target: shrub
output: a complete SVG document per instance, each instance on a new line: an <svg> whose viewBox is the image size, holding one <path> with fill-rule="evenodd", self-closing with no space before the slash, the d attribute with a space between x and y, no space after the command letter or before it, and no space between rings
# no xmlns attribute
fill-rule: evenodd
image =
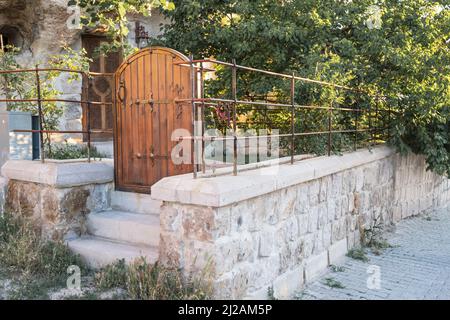
<svg viewBox="0 0 450 320"><path fill-rule="evenodd" d="M86 145L70 144L66 142L63 144L58 144L52 145L51 149L46 148L46 154L49 158L58 160L79 159L88 158L88 149ZM90 154L92 158L107 158L106 154L100 152L93 146L91 146Z"/></svg>

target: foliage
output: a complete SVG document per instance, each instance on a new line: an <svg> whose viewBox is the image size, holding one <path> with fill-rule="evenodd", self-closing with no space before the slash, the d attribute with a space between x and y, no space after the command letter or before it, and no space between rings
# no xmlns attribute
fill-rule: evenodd
<svg viewBox="0 0 450 320"><path fill-rule="evenodd" d="M268 300L277 300L277 298L275 296L274 290L273 286L269 286L267 290L267 294Z"/></svg>
<svg viewBox="0 0 450 320"><path fill-rule="evenodd" d="M352 249L348 251L347 256L353 259L362 261L363 262L368 262L369 260L369 259L366 254L366 251L362 248L352 248Z"/></svg>
<svg viewBox="0 0 450 320"><path fill-rule="evenodd" d="M382 250L393 247L386 241L383 236L384 226L381 220L381 215L374 219L372 223L369 227L364 229L362 236L362 242L365 247L371 248L373 253L379 255Z"/></svg>
<svg viewBox="0 0 450 320"><path fill-rule="evenodd" d="M128 0L124 1L118 0L70 0L68 3L69 6L77 5L85 11L81 19L81 23L83 26L95 29L100 29L106 33L110 39L110 43L103 43L99 50L101 53L116 52L120 51L124 56L128 56L134 49L128 44L127 37L129 33L128 22L128 15L133 14L139 14L145 16L150 16L152 8L160 7L166 10L172 10L174 6L172 2L163 0Z"/></svg>
<svg viewBox="0 0 450 320"><path fill-rule="evenodd" d="M331 265L329 266L332 271L335 272L343 272L345 271L345 267L343 266Z"/></svg>
<svg viewBox="0 0 450 320"><path fill-rule="evenodd" d="M72 265L84 266L78 256L72 254L68 248L61 242L50 242L42 239L40 229L30 221L24 218L16 217L10 214L3 214L0 218L0 262L3 267L25 274L38 275L47 278L59 279L67 276L67 268Z"/></svg>
<svg viewBox="0 0 450 320"><path fill-rule="evenodd" d="M0 77L0 95L4 96L8 99L19 98L25 99L27 97L27 93L25 84L27 78L25 73L13 73L11 74L2 74ZM7 46L5 51L0 50L0 70L16 70L22 67L17 63L16 58L17 54L19 53L19 49L11 46Z"/></svg>
<svg viewBox="0 0 450 320"><path fill-rule="evenodd" d="M111 289L118 288L125 289L131 299L148 300L201 300L209 298L212 292L211 290L208 267L206 268L201 276L187 279L183 276L180 270L164 267L157 263L153 264L149 264L144 258L140 258L130 265L127 265L124 260L119 260L115 263L107 266L100 270L95 276L96 282L96 286L101 289Z"/></svg>
<svg viewBox="0 0 450 320"><path fill-rule="evenodd" d="M114 263L106 266L99 270L95 275L95 282L97 287L101 289L108 289L121 288L125 289L127 281L127 271L128 271L126 263L124 259L121 259Z"/></svg>
<svg viewBox="0 0 450 320"><path fill-rule="evenodd" d="M14 73L12 74L2 74L1 81L3 93L10 99L38 99L37 84L37 78L35 73ZM62 44L62 53L51 56L48 61L48 68L57 69L62 69L78 71L89 71L89 64L92 60L88 58L85 50L75 51L66 44ZM40 94L41 99L46 100L52 100L60 98L62 93L57 86L57 81L66 81L69 83L80 79L80 73L70 73L59 71L39 72ZM42 130L57 130L60 119L64 112L64 104L51 101L44 101L42 104ZM8 51L0 52L0 65L2 70L17 70L22 68L16 60L19 49L10 47ZM36 103L20 102L8 103L9 110L15 110L25 112L29 112L34 115L38 115L38 109ZM52 157L51 133L46 133L44 136L44 142L48 156Z"/></svg>
<svg viewBox="0 0 450 320"><path fill-rule="evenodd" d="M65 143L52 145L51 153L47 152L52 159L62 160L73 159L83 159L88 158L88 149L86 145L70 144L66 141ZM107 155L100 152L93 146L91 146L90 155L93 158L107 158Z"/></svg>
<svg viewBox="0 0 450 320"><path fill-rule="evenodd" d="M345 287L340 281L333 279L335 278L327 277L329 278L325 278L325 285L326 285L332 288L340 289L344 289Z"/></svg>
<svg viewBox="0 0 450 320"><path fill-rule="evenodd" d="M161 43L197 57L213 57L219 60L230 61L235 58L238 64L316 79L363 89L369 93L387 97L378 99L306 83L298 83L295 95L297 103L328 106L331 101L341 106L362 108L365 112L360 117L359 124L363 129L368 127L370 106L372 119L380 126L386 123L386 118L374 114L373 107L378 106L380 110L392 109L390 142L402 152L411 151L425 155L429 168L440 174L448 174L450 170L449 144L450 62L450 11L447 0L425 0L409 1L387 0L362 0L358 1L312 0L271 1L267 0L175 0L175 10L164 12L172 23L165 26L165 35L159 39ZM277 80L268 76L261 77L247 72L238 72L238 97L254 100L288 102L289 81ZM207 94L230 97L229 85L231 76L229 69L221 67L217 69L218 79L209 80ZM296 127L303 131L315 125L314 131L319 131L325 120L324 114L312 114L307 118L297 116ZM347 114L333 118L333 125L350 129L354 128L355 120ZM283 128L289 128L287 114L283 114L270 123L284 123ZM371 136L376 141L385 141L387 133ZM263 113L253 114L254 118L263 117ZM343 145L347 147L349 143L344 136ZM323 142L324 137L320 137L318 142Z"/></svg>

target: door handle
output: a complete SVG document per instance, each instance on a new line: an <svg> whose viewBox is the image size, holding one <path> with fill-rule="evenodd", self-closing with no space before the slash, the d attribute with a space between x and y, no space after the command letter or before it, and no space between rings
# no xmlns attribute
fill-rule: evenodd
<svg viewBox="0 0 450 320"><path fill-rule="evenodd" d="M151 146L150 151L149 157L151 161L152 167L155 165L155 161L154 148L155 147Z"/></svg>
<svg viewBox="0 0 450 320"><path fill-rule="evenodd" d="M122 81L124 80L120 81L120 85L117 93L118 101L119 99L120 103L123 103L126 98L126 89L124 81ZM123 91L123 95L122 93Z"/></svg>

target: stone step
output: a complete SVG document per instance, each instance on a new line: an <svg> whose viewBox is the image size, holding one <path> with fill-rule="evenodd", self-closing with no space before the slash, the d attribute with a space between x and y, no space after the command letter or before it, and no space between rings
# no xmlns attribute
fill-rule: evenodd
<svg viewBox="0 0 450 320"><path fill-rule="evenodd" d="M162 201L152 199L151 195L128 192L113 191L111 195L111 205L114 210L118 210L144 214L159 214Z"/></svg>
<svg viewBox="0 0 450 320"><path fill-rule="evenodd" d="M130 244L111 241L110 240L91 236L85 236L71 240L67 242L68 246L74 253L79 254L86 263L93 268L100 268L124 258L127 263L131 263L139 258L144 257L148 263L155 263L158 259L158 248L150 246L141 246Z"/></svg>
<svg viewBox="0 0 450 320"><path fill-rule="evenodd" d="M96 236L116 241L123 241L129 243L153 246L158 246L160 238L160 224L159 215L149 214L139 214L121 211L112 210L98 213L92 213L87 216L87 230L90 235Z"/></svg>

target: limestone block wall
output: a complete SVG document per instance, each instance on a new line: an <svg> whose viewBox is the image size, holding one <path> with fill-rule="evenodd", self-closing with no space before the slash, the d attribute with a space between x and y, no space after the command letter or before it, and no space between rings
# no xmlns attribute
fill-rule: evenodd
<svg viewBox="0 0 450 320"><path fill-rule="evenodd" d="M110 198L113 187L113 166L106 163L98 162L87 163L65 162L54 163L50 162L43 164L37 161L10 160L2 168L2 188L0 195L4 201L4 211L31 218L41 226L44 237L54 240L60 240L85 233L85 219L87 214L105 210L110 208Z"/></svg>
<svg viewBox="0 0 450 320"><path fill-rule="evenodd" d="M316 278L332 264L337 264L350 248L360 244L362 229L370 227L376 217L385 225L391 225L402 219L447 205L450 198L450 185L447 179L426 171L424 158L416 155L400 156L387 147L378 147L371 152L364 150L344 155L306 160L292 165L281 165L274 174L265 175L263 169L244 172L236 177L228 176L194 180L189 176L165 178L152 188L152 197L164 201L161 212L161 231L160 258L162 262L183 268L187 274L200 271L209 263L212 267L217 298L267 298L267 288L273 287L277 298L287 298L306 283Z"/></svg>

